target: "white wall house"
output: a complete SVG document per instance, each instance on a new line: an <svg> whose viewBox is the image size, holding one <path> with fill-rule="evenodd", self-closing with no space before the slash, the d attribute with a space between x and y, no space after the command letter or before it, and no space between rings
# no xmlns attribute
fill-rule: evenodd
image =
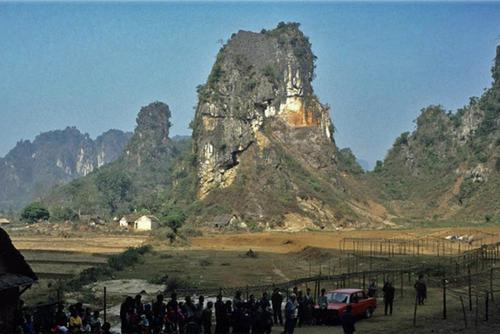
<svg viewBox="0 0 500 334"><path fill-rule="evenodd" d="M152 229L157 227L158 223L156 217L143 215L144 216L139 217L134 223L134 229L140 231L147 231L152 230Z"/></svg>
<svg viewBox="0 0 500 334"><path fill-rule="evenodd" d="M122 217L119 221L119 227L126 228L130 230L143 231L149 231L157 227L158 227L158 220L155 216L149 215L143 215L131 214Z"/></svg>
<svg viewBox="0 0 500 334"><path fill-rule="evenodd" d="M124 228L128 228L128 221L126 217L125 216L123 217L119 220L119 226Z"/></svg>

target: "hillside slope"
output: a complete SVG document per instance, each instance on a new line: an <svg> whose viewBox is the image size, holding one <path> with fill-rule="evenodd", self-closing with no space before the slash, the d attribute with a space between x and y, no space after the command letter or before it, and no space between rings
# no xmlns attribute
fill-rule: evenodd
<svg viewBox="0 0 500 334"><path fill-rule="evenodd" d="M454 113L447 112L439 106L432 106L425 108L417 119L415 132L402 134L396 141L383 163L379 163L371 175L377 188L383 191L379 194L384 197L386 204L394 214L406 218L467 219L491 221L493 217L500 218L500 49L499 45L492 70L493 84L480 98L471 98L468 105Z"/></svg>

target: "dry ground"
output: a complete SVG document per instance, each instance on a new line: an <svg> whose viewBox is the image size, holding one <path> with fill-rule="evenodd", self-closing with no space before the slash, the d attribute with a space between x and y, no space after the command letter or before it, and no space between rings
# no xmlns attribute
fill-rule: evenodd
<svg viewBox="0 0 500 334"><path fill-rule="evenodd" d="M449 235L475 235L480 242L487 243L500 241L500 227L475 227L471 228L421 228L410 230L395 230L319 232L299 232L295 233L279 232L225 234L205 232L203 236L191 238L187 244L172 246L155 238L150 239L145 235L124 234L114 235L100 235L92 233L66 237L45 235L12 235L13 241L39 274L71 275L90 266L103 264L109 254L118 253L129 247L150 243L154 251L146 254L141 262L120 272L110 279L121 280L119 286L109 286L109 304L111 308L122 300L124 295L136 294L144 290L149 292L146 301L153 298L157 291L148 291L152 281L167 275L195 287L227 287L268 284L316 274L321 264L323 272L332 271L337 274L346 271L348 266L352 266L348 256L340 251L343 238L387 239L392 238L414 240L431 236L442 240ZM462 332L464 326L459 301L454 296L449 299L449 321L441 321L441 292L436 290L429 304L419 309L416 330L412 326L413 302L409 285L405 279L405 297L396 299L396 311L393 317L384 317L379 309L373 319L360 321L357 333L443 333ZM57 281L44 279L27 293L26 297L35 296L39 299L56 293ZM385 267L415 260L410 257L397 257L396 261L381 257L372 263L374 267ZM341 333L341 327L298 328L297 333L321 334L326 333ZM481 320L478 324L479 328L474 328L473 312L468 315L470 333L494 333ZM74 298L100 300L102 287L96 290L88 289L79 296L68 296ZM362 257L355 261L358 267L368 269L368 260ZM258 254L255 259L244 255L250 248ZM430 254L420 257L418 261L432 261ZM494 319L500 321L499 310L495 310ZM360 286L359 282L349 282L353 286ZM348 242L346 248L351 248Z"/></svg>
<svg viewBox="0 0 500 334"><path fill-rule="evenodd" d="M475 236L475 243L491 243L500 241L500 227L483 227L479 228L473 227L458 227L456 228L422 228L399 230L346 230L333 232L327 231L303 232L288 233L284 232L242 233L236 234L209 234L191 239L191 248L198 249L241 250L251 248L256 250L280 253L298 252L306 247L313 247L329 249L340 249L343 238L386 239L406 239L410 241L429 237L436 240L441 240L445 241L445 236L456 235L471 235ZM346 242L345 246L347 250L352 249L352 243ZM368 242L364 243L364 250L368 250L370 246ZM450 243L456 248L458 249L458 243ZM431 254L432 250L430 248L427 253Z"/></svg>

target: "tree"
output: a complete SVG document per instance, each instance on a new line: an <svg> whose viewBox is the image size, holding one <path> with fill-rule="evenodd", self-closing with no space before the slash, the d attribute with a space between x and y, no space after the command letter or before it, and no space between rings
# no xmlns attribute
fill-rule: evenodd
<svg viewBox="0 0 500 334"><path fill-rule="evenodd" d="M75 220L78 218L78 214L72 209L67 207L57 207L52 209L52 217L57 221L66 221L71 220L69 221Z"/></svg>
<svg viewBox="0 0 500 334"><path fill-rule="evenodd" d="M38 202L35 202L30 204L24 208L21 214L21 219L29 223L33 223L40 220L47 220L50 218L50 214L47 208L42 204Z"/></svg>
<svg viewBox="0 0 500 334"><path fill-rule="evenodd" d="M174 233L177 234L178 229L183 225L186 219L186 216L182 210L178 208L172 208L167 210L166 210L161 219L161 223L171 228Z"/></svg>
<svg viewBox="0 0 500 334"><path fill-rule="evenodd" d="M381 172L383 168L383 162L379 160L377 160L376 163L374 170L374 172Z"/></svg>
<svg viewBox="0 0 500 334"><path fill-rule="evenodd" d="M129 193L131 189L132 183L129 177L124 172L109 169L105 170L102 170L97 177L96 184L99 191L103 194L104 198L110 209L112 214L117 210L120 203L129 197Z"/></svg>

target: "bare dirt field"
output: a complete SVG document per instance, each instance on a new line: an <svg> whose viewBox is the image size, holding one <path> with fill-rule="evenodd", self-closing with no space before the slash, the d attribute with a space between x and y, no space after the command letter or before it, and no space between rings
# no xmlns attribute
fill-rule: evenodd
<svg viewBox="0 0 500 334"><path fill-rule="evenodd" d="M296 232L292 233L280 232L247 233L233 234L207 234L201 237L195 237L190 240L192 248L197 249L240 250L251 248L257 250L278 253L287 253L300 251L306 247L313 247L329 249L341 249L343 240L347 238L371 240L398 239L405 239L409 241L428 238L444 241L447 236L461 235L474 236L474 244L500 242L500 227L458 227L456 228L422 228L399 230L347 230L332 232L328 231L320 232ZM353 246L351 242L345 242L345 250L352 250ZM368 250L370 246L368 241L363 244L363 249ZM428 253L432 254L430 248Z"/></svg>
<svg viewBox="0 0 500 334"><path fill-rule="evenodd" d="M377 269L408 268L409 264L430 265L449 264L448 260L456 257L461 252L500 241L500 227L426 228L396 230L357 230L353 231L230 233L226 234L205 232L202 236L192 238L172 245L160 238L133 234L104 234L90 233L69 236L26 234L12 236L13 241L36 271L43 279L24 296L29 299L40 300L49 296L55 298L60 281L73 276L82 270L94 266L105 265L109 255L121 252L128 248L151 243L152 250L142 256L139 262L114 273L105 281L84 288L81 292L66 295L68 301L84 300L98 307L102 304L103 287L108 287L108 305L110 316L126 295L133 295L143 292L145 301L153 300L157 292L173 281L181 288L213 289L275 284L322 273L326 275ZM449 321L442 321L442 293L439 287L440 276L435 279L429 291L429 303L424 307L419 307L416 328L412 324L414 299L413 282L416 278L415 273L399 281L399 274L389 278L397 283L398 292L395 315L386 318L379 308L372 319L359 321L357 333L441 333L464 332L468 333L493 332L492 324L498 325L500 318L496 316L500 310L491 304L490 322L483 322L484 312L480 310L476 328L475 311L467 312L468 328L464 329L463 315L458 294L452 294L448 297ZM430 240L439 246L430 246L423 241L418 257L412 252L391 256L369 253L375 248L371 242L395 243L406 242L410 245L417 240ZM342 333L341 327L311 327L298 329L296 333ZM447 241L448 236L474 236L470 242ZM345 282L349 287L361 287L365 283L359 277ZM323 282L322 287L333 290L340 282ZM385 274L375 277L380 285L386 278ZM495 285L500 284L500 274L495 279ZM402 298L399 293L403 287L405 293ZM447 252L448 257L442 257L444 248ZM249 248L255 253L248 257ZM275 328L274 333L279 333L281 329ZM484 289L484 285L473 288Z"/></svg>
<svg viewBox="0 0 500 334"><path fill-rule="evenodd" d="M93 233L76 237L72 236L66 237L52 236L50 235L12 236L12 240L17 249L21 251L46 251L71 252L97 254L109 254L122 252L129 247L133 247L141 245L148 237L144 235L100 235Z"/></svg>

